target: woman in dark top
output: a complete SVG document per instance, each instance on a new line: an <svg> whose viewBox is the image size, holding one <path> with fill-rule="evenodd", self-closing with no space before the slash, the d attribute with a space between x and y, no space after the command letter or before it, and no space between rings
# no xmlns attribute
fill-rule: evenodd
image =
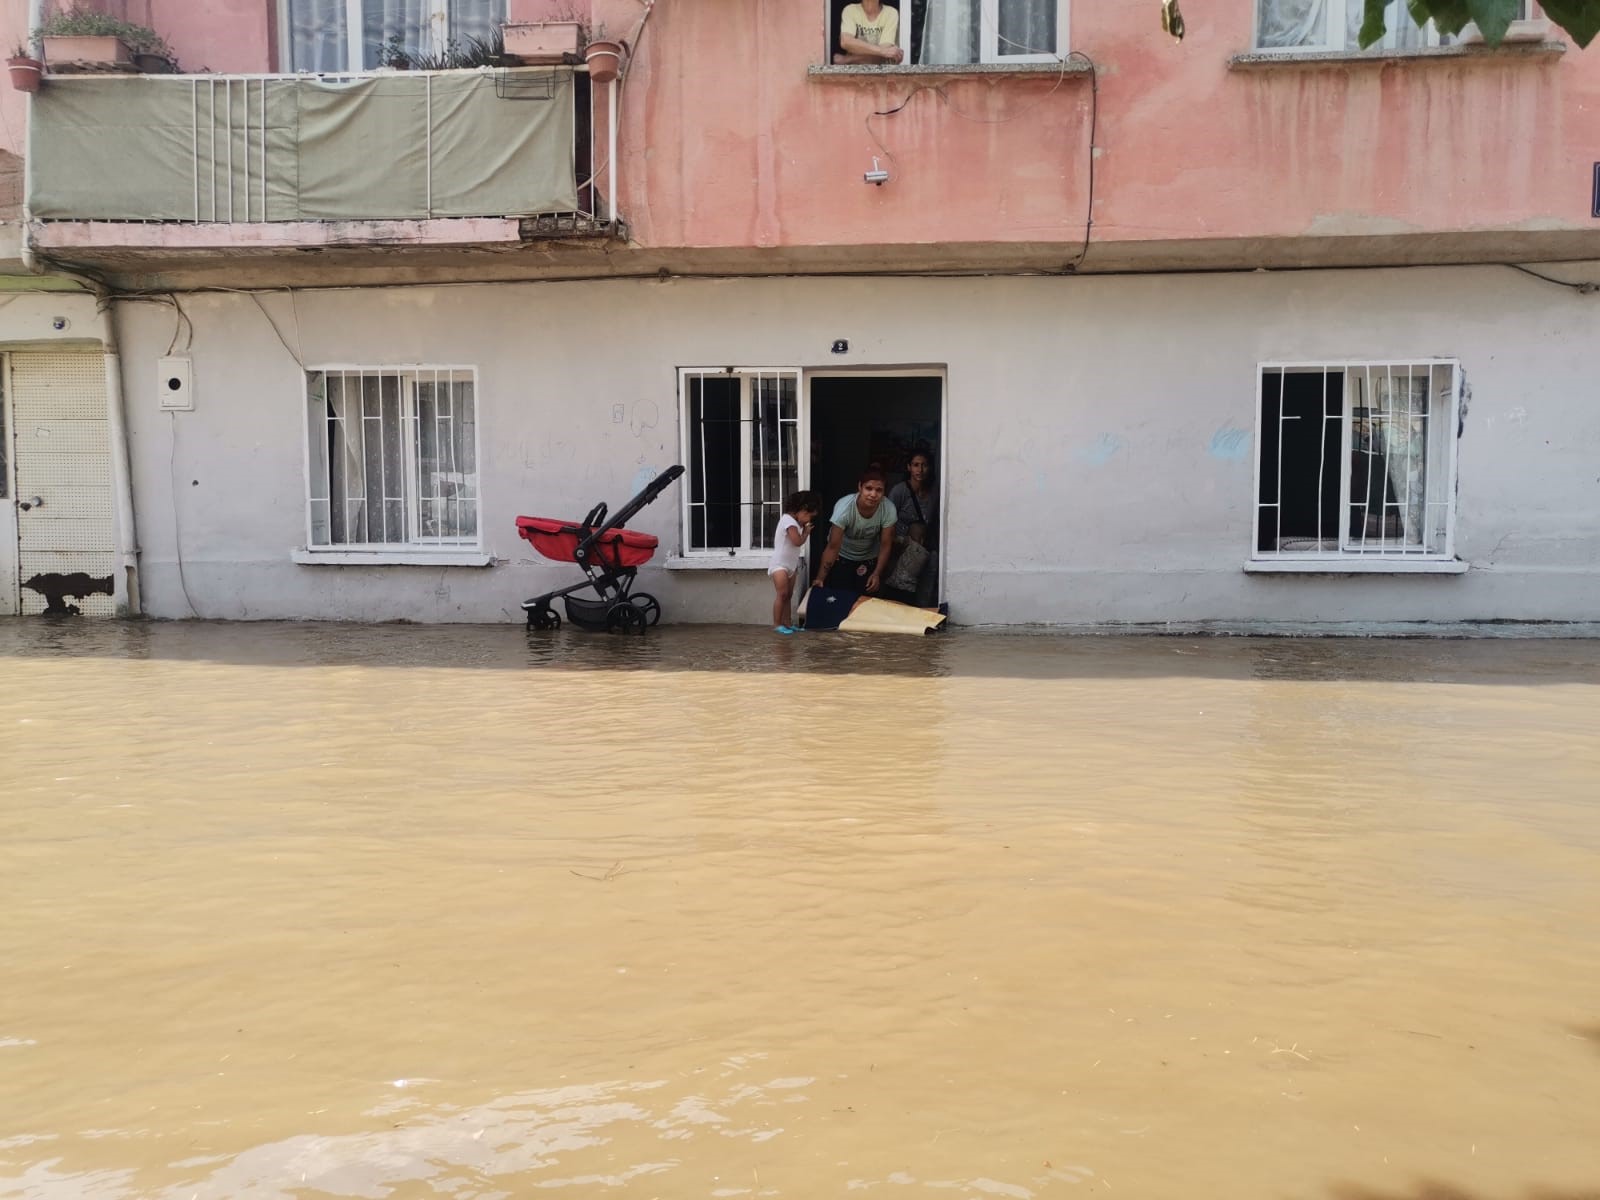
<svg viewBox="0 0 1600 1200"><path fill-rule="evenodd" d="M909 541L920 543L928 552L928 560L919 577L913 601L920 606L931 606L937 599L938 566L937 562L939 501L931 454L920 450L913 453L907 464L907 479L890 490L889 499L894 503L897 516L896 527L896 542L903 543Z"/></svg>

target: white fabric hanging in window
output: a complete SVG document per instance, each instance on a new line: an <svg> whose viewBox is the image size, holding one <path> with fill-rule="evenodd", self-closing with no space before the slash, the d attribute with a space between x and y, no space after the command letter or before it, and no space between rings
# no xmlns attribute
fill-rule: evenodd
<svg viewBox="0 0 1600 1200"><path fill-rule="evenodd" d="M289 0L288 11L290 55L290 70L313 72L342 72L348 70L348 52L345 34L345 0Z"/></svg>

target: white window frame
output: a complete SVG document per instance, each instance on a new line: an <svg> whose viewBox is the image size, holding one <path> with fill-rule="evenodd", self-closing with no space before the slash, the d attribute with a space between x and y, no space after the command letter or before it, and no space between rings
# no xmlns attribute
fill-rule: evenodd
<svg viewBox="0 0 1600 1200"><path fill-rule="evenodd" d="M795 386L797 429L797 491L809 487L810 402L805 387L805 373L800 367L681 367L678 372L678 398L681 456L686 468L692 463L688 389L691 378L708 377L736 378L740 379L740 545L736 547L691 548L693 482L686 478L680 488L680 547L683 560L710 560L722 565L766 565L772 550L755 544L754 502L751 485L753 404L755 385L761 378L792 378Z"/></svg>
<svg viewBox="0 0 1600 1200"><path fill-rule="evenodd" d="M300 375L300 389L296 410L300 424L304 458L305 518L305 543L293 554L296 562L325 562L420 561L458 565L486 565L488 560L482 553L485 520L482 483L482 392L476 366L414 363L388 364L308 364ZM407 480L419 477L420 455L415 386L429 375L469 378L473 395L473 458L479 480L473 501L476 506L475 534L471 538L421 537L417 532L421 527L421 498L416 489L408 488L404 497L407 534L405 541L320 543L313 542L315 486L313 477L312 434L308 416L310 376L317 373L353 376L398 376L409 379L411 385L402 396L402 452Z"/></svg>
<svg viewBox="0 0 1600 1200"><path fill-rule="evenodd" d="M362 36L363 20L362 0L344 0L346 47L346 61L344 70L353 74L365 73ZM293 42L291 30L290 8L291 0L277 0L279 69L285 73L303 70L293 60ZM449 0L428 0L429 45L421 49L431 52L445 45L449 37L448 14Z"/></svg>
<svg viewBox="0 0 1600 1200"><path fill-rule="evenodd" d="M979 57L976 63L945 65L944 69L958 71L967 66L977 66L1061 62L1070 52L1070 0L1057 0L1057 53L1001 53L999 31L999 0L980 0L980 38ZM898 45L903 54L903 65L913 66L910 5L903 0L897 0L891 5L900 13ZM832 5L825 2L823 6L826 33L825 46L831 47L836 33Z"/></svg>
<svg viewBox="0 0 1600 1200"><path fill-rule="evenodd" d="M1352 568L1375 571L1460 569L1455 550L1460 412L1462 377L1459 359L1421 358L1381 360L1369 359L1267 362L1258 363L1256 374L1255 425L1256 430L1251 499L1251 552L1248 569L1345 571ZM1429 413L1430 428L1424 453L1431 463L1436 461L1444 477L1438 482L1437 495L1442 499L1423 503L1445 504L1441 548L1396 546L1390 539L1351 538L1348 528L1351 499L1351 468L1356 390L1353 384L1354 372L1402 372L1411 377L1440 370L1450 372L1442 413ZM1341 463L1337 550L1260 550L1261 514L1269 506L1261 501L1263 439L1280 433L1263 427L1264 380L1271 374L1324 374L1337 371L1343 376L1341 416ZM1280 437L1279 468L1281 480L1282 464ZM1282 502L1281 481L1276 494Z"/></svg>
<svg viewBox="0 0 1600 1200"><path fill-rule="evenodd" d="M1263 46L1260 39L1260 0L1252 0L1252 43L1255 53L1290 55L1327 52L1363 53L1359 44L1345 44L1350 8L1361 9L1364 0L1325 0L1324 39L1322 43L1306 43L1294 46ZM1392 20L1383 39L1364 52L1399 52L1465 42L1481 41L1475 26L1469 25L1453 38L1443 38L1431 19L1423 29L1424 38L1421 46L1400 46L1397 41L1397 31ZM1515 22L1507 38L1528 37L1527 30L1536 23L1543 29L1543 20L1534 0L1523 0L1524 15ZM1397 12L1410 18L1406 0L1394 0Z"/></svg>

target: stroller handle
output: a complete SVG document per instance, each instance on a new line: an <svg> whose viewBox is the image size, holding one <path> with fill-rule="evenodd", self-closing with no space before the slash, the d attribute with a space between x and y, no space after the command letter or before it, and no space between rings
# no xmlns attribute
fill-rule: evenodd
<svg viewBox="0 0 1600 1200"><path fill-rule="evenodd" d="M623 527L632 517L655 501L659 495L686 471L682 464L674 464L659 474L654 480L613 514L603 525L590 531L581 541L575 552L575 559L581 563L586 561L595 542L610 531ZM602 517L606 507L602 504L597 508Z"/></svg>

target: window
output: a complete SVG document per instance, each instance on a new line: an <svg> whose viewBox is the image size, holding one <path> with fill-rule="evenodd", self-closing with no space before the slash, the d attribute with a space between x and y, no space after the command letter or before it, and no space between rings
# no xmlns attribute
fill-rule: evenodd
<svg viewBox="0 0 1600 1200"><path fill-rule="evenodd" d="M680 408L687 469L684 503L684 549L686 555L755 553L771 549L784 498L801 487L800 373L796 370L725 370L685 370L680 373Z"/></svg>
<svg viewBox="0 0 1600 1200"><path fill-rule="evenodd" d="M899 43L906 63L921 65L959 65L1040 62L1054 62L1067 53L1067 0L896 0L899 13ZM831 50L837 54L841 20L847 0L832 0L830 5L831 27L829 34Z"/></svg>
<svg viewBox="0 0 1600 1200"><path fill-rule="evenodd" d="M453 41L460 45L472 38L488 39L505 19L505 0L280 0L282 40L289 71L344 73L371 70L381 66L385 50L392 46L414 54L438 54Z"/></svg>
<svg viewBox="0 0 1600 1200"><path fill-rule="evenodd" d="M1257 0L1257 48L1268 50L1313 50L1358 51L1363 12L1363 0ZM1371 49L1404 50L1451 44L1461 38L1440 34L1430 21L1421 27L1414 21L1404 0L1392 0L1386 11L1387 31L1383 40ZM1533 20L1535 8L1533 0L1522 0L1521 21Z"/></svg>
<svg viewBox="0 0 1600 1200"><path fill-rule="evenodd" d="M307 372L308 497L309 549L456 548L477 545L479 525L474 371L469 368L377 367L316 369Z"/></svg>
<svg viewBox="0 0 1600 1200"><path fill-rule="evenodd" d="M1454 361L1429 360L1408 362L1263 365L1259 377L1259 421L1255 559L1453 559L1456 447L1460 372Z"/></svg>

